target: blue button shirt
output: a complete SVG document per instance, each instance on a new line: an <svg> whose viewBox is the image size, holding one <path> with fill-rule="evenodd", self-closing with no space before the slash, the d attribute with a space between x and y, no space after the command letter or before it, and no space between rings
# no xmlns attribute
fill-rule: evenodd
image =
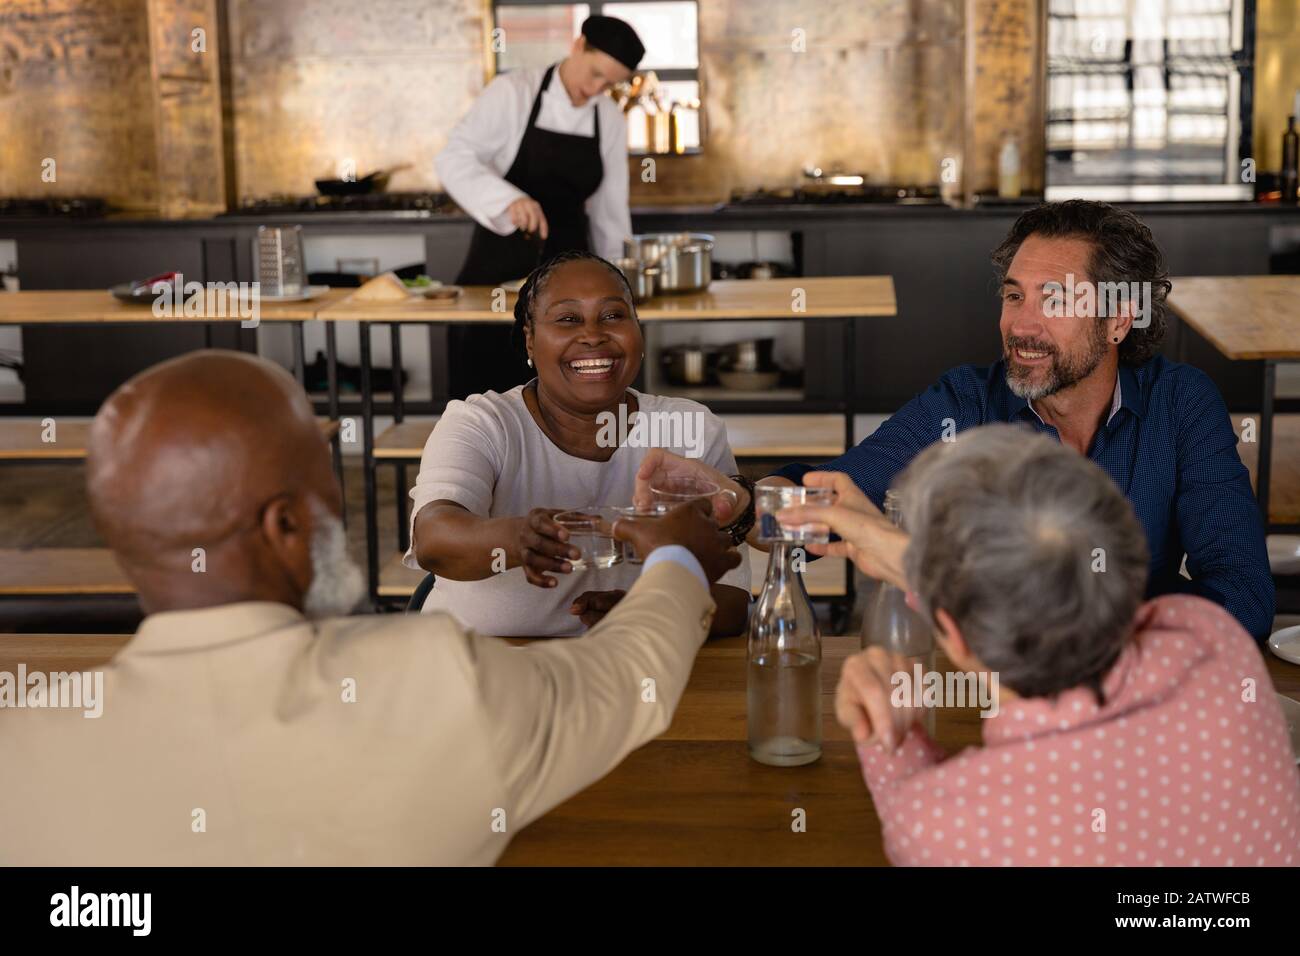
<svg viewBox="0 0 1300 956"><path fill-rule="evenodd" d="M1262 522L1247 470L1237 454L1236 439L1226 407L1214 383L1200 370L1156 356L1141 366L1119 367L1119 407L1095 436L1087 456L1105 470L1128 497L1147 535L1151 556L1148 597L1168 593L1194 593L1224 605L1258 641L1269 635L1276 601ZM879 507L894 477L923 449L946 434L993 422L1024 423L1059 440L1057 429L1042 422L1026 400L1013 394L1006 383L1004 363L999 361L988 367L962 366L949 371L938 382L909 402L862 443L815 469L846 472ZM811 466L795 464L777 472L798 483ZM1190 581L1178 574L1185 553Z"/></svg>

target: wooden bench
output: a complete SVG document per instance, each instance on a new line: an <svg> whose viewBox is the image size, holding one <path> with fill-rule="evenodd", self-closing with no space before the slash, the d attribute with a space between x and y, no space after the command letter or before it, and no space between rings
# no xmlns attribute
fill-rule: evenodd
<svg viewBox="0 0 1300 956"><path fill-rule="evenodd" d="M33 549L0 549L0 596L130 595L136 593L109 549L102 548L37 548Z"/></svg>
<svg viewBox="0 0 1300 956"><path fill-rule="evenodd" d="M19 664L25 664L29 671L75 671L94 670L106 664L134 635L120 634L47 633L43 634L0 634L0 672L15 673Z"/></svg>
<svg viewBox="0 0 1300 956"><path fill-rule="evenodd" d="M805 586L810 596L816 598L841 598L847 594L847 561L839 558L824 558L808 563L804 576ZM379 591L380 598L397 599L409 598L427 572L409 569L402 564L401 554L394 554L381 569ZM752 593L756 595L761 591L766 572L767 557L764 552L750 549L749 555Z"/></svg>
<svg viewBox="0 0 1300 956"><path fill-rule="evenodd" d="M845 446L844 418L837 414L738 414L719 416L725 424L734 455L738 458L832 458L843 453ZM376 459L408 461L420 459L429 435L438 421L437 417L409 418L386 429L376 438L374 454Z"/></svg>
<svg viewBox="0 0 1300 956"><path fill-rule="evenodd" d="M417 460L421 458L428 437L439 420L438 416L432 417L408 418L401 422L391 425L377 436L374 447L374 458L385 459L402 461Z"/></svg>
<svg viewBox="0 0 1300 956"><path fill-rule="evenodd" d="M1270 481L1269 520L1276 524L1300 524L1300 415L1286 414L1274 416L1272 459ZM1243 419L1254 419L1256 431L1255 442L1238 442L1237 448L1243 462L1251 472L1252 487L1256 478L1256 467L1258 456L1258 414L1232 414L1232 424L1240 439L1243 429Z"/></svg>
<svg viewBox="0 0 1300 956"><path fill-rule="evenodd" d="M0 462L75 460L83 460L86 456L90 426L90 422L64 422L55 418L54 431L55 442L44 441L46 430L38 419L0 420ZM339 430L339 422L318 417L318 425L326 441L333 441Z"/></svg>

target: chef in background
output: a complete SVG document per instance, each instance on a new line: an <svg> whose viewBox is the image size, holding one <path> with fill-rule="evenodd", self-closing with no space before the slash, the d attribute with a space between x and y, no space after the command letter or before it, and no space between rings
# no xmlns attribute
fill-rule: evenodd
<svg viewBox="0 0 1300 956"><path fill-rule="evenodd" d="M614 100L604 94L616 84L629 80L644 54L644 47L630 24L613 17L591 16L585 21L566 59L550 66L515 70L495 76L457 126L434 163L440 182L457 204L476 221L469 250L457 280L462 285L497 285L526 276L541 262L570 249L592 251L610 260L622 256L623 240L631 235L625 117ZM522 360L513 360L506 329L460 327L450 329L452 394L457 397L489 390L505 391L529 377Z"/></svg>

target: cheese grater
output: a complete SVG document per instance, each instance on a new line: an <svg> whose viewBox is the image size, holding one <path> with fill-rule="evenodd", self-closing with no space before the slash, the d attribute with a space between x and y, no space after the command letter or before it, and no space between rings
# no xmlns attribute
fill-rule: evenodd
<svg viewBox="0 0 1300 956"><path fill-rule="evenodd" d="M304 289L304 278L301 227L295 225L286 227L259 226L257 232L257 273L261 294L271 296L299 295Z"/></svg>

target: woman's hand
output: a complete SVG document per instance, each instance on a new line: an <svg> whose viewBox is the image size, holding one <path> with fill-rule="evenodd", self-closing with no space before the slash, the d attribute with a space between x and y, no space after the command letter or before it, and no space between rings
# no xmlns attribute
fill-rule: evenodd
<svg viewBox="0 0 1300 956"><path fill-rule="evenodd" d="M894 705L891 697L893 690L893 675L897 673L912 674L912 662L907 657L878 646L873 646L846 659L842 669L836 692L835 709L838 722L850 732L856 745L878 743L891 752L902 742L911 726L923 716L922 709L909 704L899 707Z"/></svg>
<svg viewBox="0 0 1300 956"><path fill-rule="evenodd" d="M836 504L827 506L795 506L781 510L776 517L784 526L823 525L843 540L826 544L808 544L806 548L814 554L847 557L868 576L906 588L901 559L908 543L908 535L892 524L857 487L848 475L840 472L810 471L803 478L806 487L831 488L836 492Z"/></svg>
<svg viewBox="0 0 1300 956"><path fill-rule="evenodd" d="M570 613L579 617L585 627L591 628L603 618L626 594L626 590L615 589L604 591L588 591L583 593L576 598L570 608Z"/></svg>
<svg viewBox="0 0 1300 956"><path fill-rule="evenodd" d="M568 544L568 532L552 519L554 515L560 513L564 509L534 508L526 515L518 519L516 563L522 567L530 584L548 589L558 584L555 578L543 572L569 573L573 570L569 561L580 557L579 549Z"/></svg>
<svg viewBox="0 0 1300 956"><path fill-rule="evenodd" d="M633 503L637 508L648 509L654 505L655 499L651 489L667 481L677 479L693 479L711 481L728 494L717 494L711 500L713 514L719 526L725 526L748 507L749 497L744 488L716 469L700 460L684 458L660 448L654 448L647 453L641 464L636 477Z"/></svg>

